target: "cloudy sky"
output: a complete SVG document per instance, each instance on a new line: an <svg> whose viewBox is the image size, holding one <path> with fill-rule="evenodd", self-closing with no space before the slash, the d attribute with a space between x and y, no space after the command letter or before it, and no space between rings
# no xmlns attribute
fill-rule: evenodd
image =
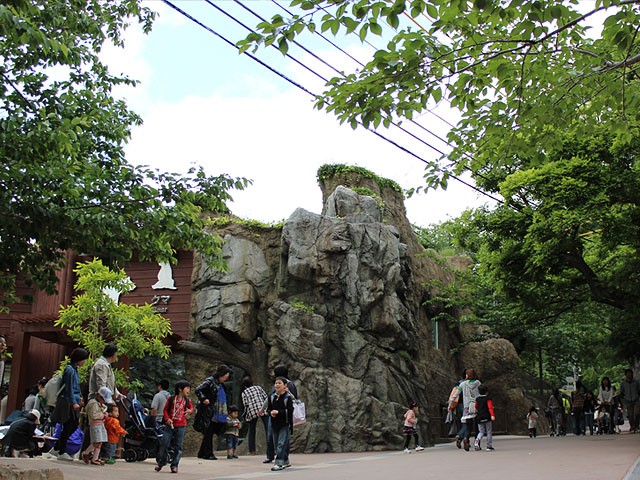
<svg viewBox="0 0 640 480"><path fill-rule="evenodd" d="M324 81L318 77L330 78L335 72L308 53L294 46L290 53L310 69L303 68L273 49L260 50L255 55L279 73L270 71L208 31L158 0L146 3L160 14L149 36L130 28L124 50L111 48L103 54L114 73L124 72L142 82L136 89L119 92L145 122L135 130L127 151L128 161L174 172L185 172L192 163L201 164L210 175L225 173L252 179L254 183L246 191L233 193L232 212L239 216L268 222L286 219L298 206L317 213L321 212L321 193L315 179L318 167L327 163L340 163L360 166L399 183L403 188L417 187L423 184L424 160L436 160L441 155L424 143L446 152L448 145L414 125L404 123L407 129L424 141L418 141L396 129L378 131L393 141L413 152L418 159L363 129L354 131L348 125L341 126L332 115L313 109L313 97L282 78L286 76L315 94L322 91ZM406 200L408 217L412 223L424 226L456 216L466 208L483 204L488 200L458 182L451 182L447 191L431 191ZM235 43L249 32L224 14L222 10L252 28L261 20L234 1L173 0L176 5L209 28ZM338 70L354 71L359 65L319 36L307 35L300 40L301 44ZM356 59L365 63L375 50L372 46L361 43L357 37L336 39L326 36ZM243 3L266 19L276 13L287 14L273 1L257 0ZM449 127L445 121L427 113L415 120L443 139ZM444 104L433 107L439 116L454 124L456 116Z"/></svg>

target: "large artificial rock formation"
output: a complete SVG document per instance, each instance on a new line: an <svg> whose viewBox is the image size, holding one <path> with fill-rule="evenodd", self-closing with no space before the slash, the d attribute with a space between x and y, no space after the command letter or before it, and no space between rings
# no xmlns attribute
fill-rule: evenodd
<svg viewBox="0 0 640 480"><path fill-rule="evenodd" d="M273 366L282 363L287 365L307 408L308 422L296 428L292 448L304 452L381 450L401 445L401 418L409 402L415 400L421 405L419 428L422 439L430 444L443 437L446 399L462 367L475 367L492 392L499 414L514 419L526 414L528 404L517 386L517 357L511 344L498 338L463 348L457 359L453 352L462 339L457 329L435 319L444 307L429 301L436 293L433 280L445 285L455 280L452 271L441 260L425 255L406 218L401 192L358 175L343 175L323 181L324 207L322 215L296 209L281 230L232 224L217 229L225 239L223 253L229 267L227 272L212 271L197 257L194 264L193 338L179 343L186 356L187 377L196 385L223 362L233 366L237 374L229 386L231 401L239 403L239 376L248 372L258 384L270 389ZM343 185L367 187L382 201L357 193ZM503 421L510 431L523 431L524 425ZM190 438L186 444L194 446L198 438Z"/></svg>

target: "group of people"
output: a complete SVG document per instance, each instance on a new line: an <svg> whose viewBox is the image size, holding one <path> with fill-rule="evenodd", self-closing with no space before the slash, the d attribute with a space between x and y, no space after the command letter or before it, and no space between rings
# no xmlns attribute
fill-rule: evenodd
<svg viewBox="0 0 640 480"><path fill-rule="evenodd" d="M81 457L87 464L100 465L115 463L115 449L120 437L126 433L118 421L119 411L113 399L122 396L115 386L115 375L111 367L117 356L117 345L109 344L104 348L102 356L92 366L89 379L87 403L82 395L78 370L89 357L89 352L82 348L76 348L70 353L68 361L56 386L55 404L49 412L51 425L59 424L61 428L53 447L47 455L62 460L73 461L73 457L68 448L69 439L78 429L82 415L85 419L84 432ZM4 441L6 454L33 455L37 448L34 436L36 429L40 424L43 409L46 408L41 402L47 380L42 378L25 399L23 407L27 413L11 423Z"/></svg>
<svg viewBox="0 0 640 480"><path fill-rule="evenodd" d="M61 425L55 444L46 456L69 461L74 459L67 446L70 437L79 427L81 416L85 419L84 426L85 440L80 451L80 459L89 465L106 465L114 462L119 437L126 434L119 421L119 410L114 401L124 396L118 391L111 364L117 360L117 345L111 344L106 346L101 357L92 365L86 404L81 391L79 370L90 356L84 348L77 348L72 351L62 373L54 409L49 412L51 423ZM241 427L240 408L228 403L228 394L224 384L231 378L232 370L228 365L220 365L212 375L195 388L196 406L191 400L191 385L185 380L177 381L171 393L168 380L160 380L149 411L149 419L162 433L157 450L155 471L159 472L168 462L172 473L177 473L182 453L188 418L197 412L196 419L203 436L198 455L200 459L216 460L213 445L214 434L224 439L227 452L227 459L236 459ZM287 366L279 365L274 368L275 381L269 395L260 385L254 385L250 376L244 376L241 386L242 416L247 425L249 454L256 455L256 428L259 421L264 425L266 449L265 464L273 464L271 470L278 471L289 467L290 438L293 431L293 404L298 395L295 383L289 379ZM4 442L17 452L33 453L36 448L34 434L41 421L41 397L48 379L43 379L29 392L22 408L28 408L18 421L13 422Z"/></svg>
<svg viewBox="0 0 640 480"><path fill-rule="evenodd" d="M271 470L276 471L283 470L291 465L289 460L290 438L293 431L293 402L297 397L298 393L294 382L290 380L287 366L279 365L274 368L275 381L269 396L260 385L254 385L250 376L245 376L242 380L241 399L244 413L243 417L248 427L248 449L250 455L256 455L256 427L259 420L263 422L266 439L266 457L263 463L268 464L274 463ZM213 434L225 439L227 450L227 459L238 458L236 453L241 425L239 418L239 408L234 405L228 405L227 394L224 385L230 378L231 370L228 366L222 365L194 390L198 399L198 411L194 424L202 433L203 437L197 457L207 460L217 460L213 449Z"/></svg>
<svg viewBox="0 0 640 480"><path fill-rule="evenodd" d="M608 434L619 433L620 426L624 421L625 412L629 421L630 431L634 432L638 431L640 416L640 382L634 378L632 369L626 369L625 378L620 382L620 392L612 385L609 377L602 378L597 394L585 387L581 381L577 381L574 391L569 395L563 394L556 388L548 400L545 412L551 421L551 435L560 436L572 430L575 435L597 434Z"/></svg>
<svg viewBox="0 0 640 480"><path fill-rule="evenodd" d="M482 384L475 369L470 368L463 371L463 378L453 387L448 400L448 414L451 418L451 423L459 421L459 426L456 436L456 445L459 449L470 450L470 438L475 425L477 433L474 442L474 451L482 450L482 440L486 435L486 451L491 452L495 450L493 443L493 423L495 419L495 411L492 399L488 396L489 390L487 386Z"/></svg>

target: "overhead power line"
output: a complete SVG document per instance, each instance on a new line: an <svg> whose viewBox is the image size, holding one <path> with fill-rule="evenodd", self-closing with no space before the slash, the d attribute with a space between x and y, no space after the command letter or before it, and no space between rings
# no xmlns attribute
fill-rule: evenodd
<svg viewBox="0 0 640 480"><path fill-rule="evenodd" d="M161 0L167 5L202 28L206 30L237 50L240 50L233 42L179 7L169 0ZM244 54L288 82L315 98L318 96L306 88L286 75L280 72L255 56L245 51ZM425 163L429 162L414 152L374 130L366 128L365 129L392 145L413 157ZM455 175L449 174L451 178L498 203L504 203L504 201L495 197ZM208 4L235 21L246 29L253 32L253 30L234 17L223 10L209 0L205 0ZM442 151L434 147L427 142L421 139L395 123L392 123L398 128L442 155L446 155ZM313 74L326 81L326 79L312 69L288 54L286 56L313 73Z"/></svg>

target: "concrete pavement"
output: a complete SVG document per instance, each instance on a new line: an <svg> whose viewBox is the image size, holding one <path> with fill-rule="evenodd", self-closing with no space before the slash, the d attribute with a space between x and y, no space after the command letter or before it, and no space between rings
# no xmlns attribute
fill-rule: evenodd
<svg viewBox="0 0 640 480"><path fill-rule="evenodd" d="M179 474L174 477L166 466L160 474L153 471L155 463L150 459L144 462L127 463L119 459L115 465L102 467L87 465L81 462L65 462L40 458L32 459L15 459L0 457L0 464L14 464L20 469L61 468L65 480L140 480L149 478L164 479L178 478L185 480L234 480L276 478L303 480L345 479L386 480L407 477L423 479L476 478L535 480L556 478L566 480L640 480L640 434L624 433L619 435L593 436L540 437L533 439L521 436L498 436L494 438L495 452L458 450L454 444L441 444L417 453L406 454L397 451L379 452L308 454L292 454L291 459L292 467L281 472L270 472L270 465L262 464L263 456L243 456L236 460L228 460L221 455L218 461L206 461L191 457L182 458Z"/></svg>

